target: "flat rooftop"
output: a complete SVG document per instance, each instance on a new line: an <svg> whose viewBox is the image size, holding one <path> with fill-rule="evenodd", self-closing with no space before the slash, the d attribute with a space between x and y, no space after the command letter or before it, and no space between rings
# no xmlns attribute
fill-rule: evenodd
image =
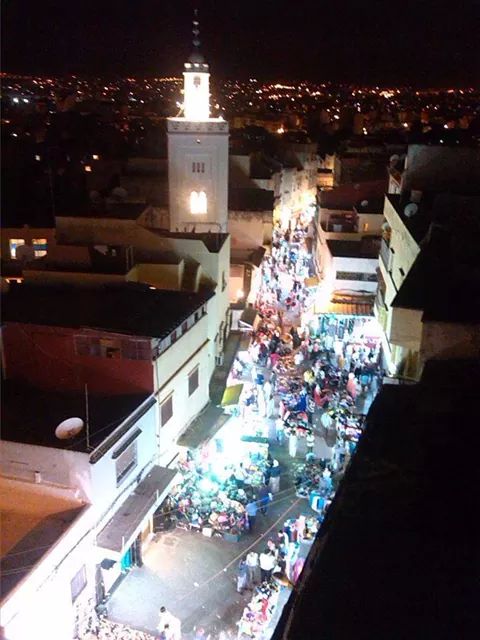
<svg viewBox="0 0 480 640"><path fill-rule="evenodd" d="M55 429L64 420L75 416L86 422L85 393L50 392L36 389L20 382L7 380L2 383L1 423L3 440L35 445L88 452L85 429L74 438L66 440L58 439L55 435ZM147 399L150 394L139 394L112 396L102 396L90 393L88 399L89 428L90 434L90 450L102 444L117 427L138 410Z"/></svg>
<svg viewBox="0 0 480 640"><path fill-rule="evenodd" d="M106 285L95 288L74 287L70 285L42 285L24 283L11 285L9 291L2 296L3 321L30 324L76 328L86 327L124 334L156 338L160 339L167 336L213 296L214 292L206 290L198 293L155 289L139 283L124 283L117 285Z"/></svg>
<svg viewBox="0 0 480 640"><path fill-rule="evenodd" d="M195 240L203 242L207 249L211 253L219 253L223 246L229 235L228 233L202 232L173 232L164 230L152 229L149 230L159 236L167 238L178 239Z"/></svg>
<svg viewBox="0 0 480 640"><path fill-rule="evenodd" d="M66 531L86 507L82 502L74 498L73 493L67 490L10 479L0 476L0 514L2 526L0 562L1 579L0 584L1 600L24 578Z"/></svg>
<svg viewBox="0 0 480 640"><path fill-rule="evenodd" d="M375 243L375 237L367 237L365 241L336 240L330 239L326 241L332 257L367 258L374 259L378 259L379 251L378 243Z"/></svg>

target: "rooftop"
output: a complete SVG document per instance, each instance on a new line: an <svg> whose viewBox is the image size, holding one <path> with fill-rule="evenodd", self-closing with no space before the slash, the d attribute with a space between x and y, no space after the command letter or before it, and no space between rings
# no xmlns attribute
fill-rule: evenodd
<svg viewBox="0 0 480 640"><path fill-rule="evenodd" d="M267 211L272 212L274 207L274 192L272 191L258 188L234 188L230 187L229 191L228 206L229 210L262 212Z"/></svg>
<svg viewBox="0 0 480 640"><path fill-rule="evenodd" d="M462 224L440 226L438 223L431 228L427 242L423 243L420 253L406 277L393 301L392 306L420 310L424 311L423 319L447 322L480 323L480 266L478 258L478 247L480 243L480 221L472 219L470 225L466 219Z"/></svg>
<svg viewBox="0 0 480 640"><path fill-rule="evenodd" d="M115 429L140 408L149 396L148 394L141 394L106 396L88 393L89 449L87 445L85 428L73 439L58 439L55 435L55 429L64 420L73 417L81 418L86 424L86 408L85 393L81 393L38 390L28 385L7 379L2 384L1 416L2 420L2 436L4 440L34 445L73 450L86 453L102 444Z"/></svg>
<svg viewBox="0 0 480 640"><path fill-rule="evenodd" d="M335 240L329 239L326 241L331 254L334 257L367 258L378 259L379 248L377 240L375 236L363 238L361 241L339 240Z"/></svg>
<svg viewBox="0 0 480 640"><path fill-rule="evenodd" d="M452 362L430 361L426 366L422 381L415 385L384 386L368 413L365 431L313 546L307 565L283 613L273 640L309 640L426 639L476 638L478 634L478 573L474 558L478 555L478 529L474 505L478 503L480 472L476 457L480 444L480 433L471 422L478 405L477 381L480 377L480 365L476 362Z"/></svg>
<svg viewBox="0 0 480 640"><path fill-rule="evenodd" d="M161 339L166 336L203 305L215 294L211 291L207 290L196 293L191 292L159 290L139 283L123 283L119 285L106 285L95 288L73 287L69 285L57 286L43 286L24 283L10 285L9 291L3 295L3 322L9 322L78 328L87 327L123 334L157 338Z"/></svg>
<svg viewBox="0 0 480 640"><path fill-rule="evenodd" d="M151 227L150 231L162 237L176 239L183 239L201 241L210 253L219 253L223 247L229 235L228 233L198 232L175 232L153 229Z"/></svg>
<svg viewBox="0 0 480 640"><path fill-rule="evenodd" d="M10 592L30 571L67 530L85 507L83 503L73 497L73 493L67 490L0 477L0 513L2 525L0 570L1 571L0 596L2 601Z"/></svg>
<svg viewBox="0 0 480 640"><path fill-rule="evenodd" d="M382 196L381 198L363 199L359 201L354 205L356 210L358 214L379 214L383 215L384 198Z"/></svg>
<svg viewBox="0 0 480 640"><path fill-rule="evenodd" d="M137 220L149 205L144 203L116 202L109 203L103 202L97 206L93 205L88 209L74 213L66 212L57 214L58 217L102 218L129 220Z"/></svg>
<svg viewBox="0 0 480 640"><path fill-rule="evenodd" d="M386 194L385 197L389 201L415 241L420 244L427 232L431 222L431 218L430 207L432 200L431 194L423 194L421 203L417 203L418 207L417 213L411 217L405 216L405 208L411 201L409 192L408 194Z"/></svg>

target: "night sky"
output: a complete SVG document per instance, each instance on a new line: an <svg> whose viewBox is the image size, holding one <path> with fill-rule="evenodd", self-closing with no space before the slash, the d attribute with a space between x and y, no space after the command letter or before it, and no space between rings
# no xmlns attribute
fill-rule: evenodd
<svg viewBox="0 0 480 640"><path fill-rule="evenodd" d="M44 74L160 75L179 74L189 50L191 10L196 5L200 11L202 47L216 76L220 78L298 79L345 81L357 83L414 84L419 86L476 85L480 80L480 0L418 0L414 2L410 0L223 0L92 0L6 0L3 4L2 35L2 70L11 72Z"/></svg>

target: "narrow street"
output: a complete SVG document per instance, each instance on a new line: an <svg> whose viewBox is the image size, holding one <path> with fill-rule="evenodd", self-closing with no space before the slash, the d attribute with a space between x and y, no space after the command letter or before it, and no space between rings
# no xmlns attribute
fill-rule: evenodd
<svg viewBox="0 0 480 640"><path fill-rule="evenodd" d="M269 540L272 545L289 522L294 526L308 518L319 526L349 459L361 430L361 414L365 414L377 390L377 375L373 373L379 360L378 349L364 347L351 349L346 336L334 346L332 328L343 324L331 319L327 328L317 325L316 331L301 326L304 309L312 304L312 293L302 284L309 275L310 256L304 248L304 231L299 229L292 244L278 229L274 236L272 255L265 258L262 270L263 278L256 305L261 318L248 347L245 339L237 341L238 349L226 386L243 385L241 397L223 429L242 432L249 423L254 423L255 440L268 440L268 459L281 470L279 487L270 481L271 498L266 515L257 512L254 531L250 531L247 523L238 541L231 541L214 530L213 537L205 537L192 520L183 529L179 519L176 527L156 534L143 557L144 566L132 568L108 601L108 621L104 622L104 638L109 637L108 625L113 622L129 626L122 629L128 638L158 637L159 611L162 606L181 623L181 637L188 640L269 638L275 621L289 592L287 587L277 587L279 602L259 624L251 622L254 616L250 603L255 590L237 591L238 564L252 550L261 555ZM301 535L296 545L296 557L307 554L311 541ZM232 451L227 448L219 460L232 467ZM290 571L286 583L295 581ZM364 384L359 385L360 374L365 377ZM172 508L177 518L179 509Z"/></svg>

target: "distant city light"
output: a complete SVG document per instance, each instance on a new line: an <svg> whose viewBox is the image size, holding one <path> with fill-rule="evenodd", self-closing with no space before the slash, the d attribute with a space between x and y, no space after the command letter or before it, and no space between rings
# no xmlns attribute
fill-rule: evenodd
<svg viewBox="0 0 480 640"><path fill-rule="evenodd" d="M18 104L19 102L19 98L15 97L13 99L13 103Z"/></svg>
<svg viewBox="0 0 480 640"><path fill-rule="evenodd" d="M93 154L92 157L93 160L99 160L99 155L97 154Z"/></svg>
<svg viewBox="0 0 480 640"><path fill-rule="evenodd" d="M92 167L89 165L85 165L84 170L88 173L92 172Z"/></svg>
<svg viewBox="0 0 480 640"><path fill-rule="evenodd" d="M41 161L41 156L37 154L36 156L35 154L35 160L37 161Z"/></svg>

